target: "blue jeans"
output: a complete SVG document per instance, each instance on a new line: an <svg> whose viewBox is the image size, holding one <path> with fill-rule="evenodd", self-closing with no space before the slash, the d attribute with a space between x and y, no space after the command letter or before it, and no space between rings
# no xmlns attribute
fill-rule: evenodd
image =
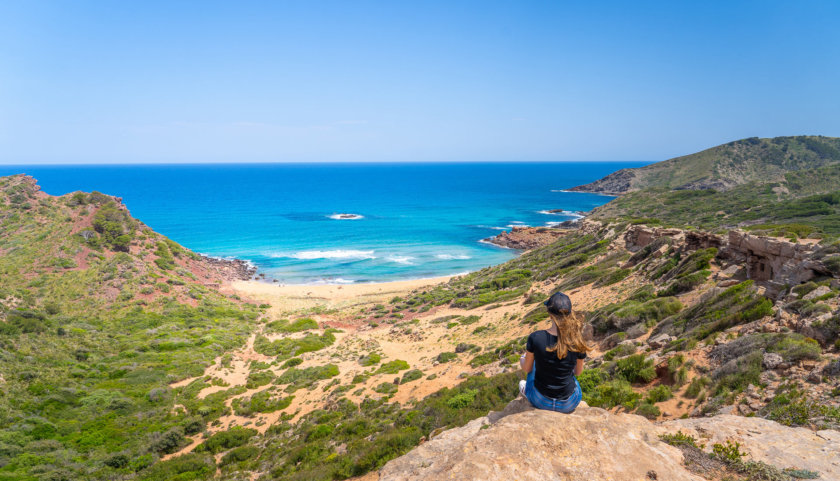
<svg viewBox="0 0 840 481"><path fill-rule="evenodd" d="M582 393L580 385L575 377L575 390L567 399L556 399L545 396L538 391L534 384L536 365L534 365L526 377L525 396L535 408L565 413L572 413L579 404L582 398Z"/></svg>

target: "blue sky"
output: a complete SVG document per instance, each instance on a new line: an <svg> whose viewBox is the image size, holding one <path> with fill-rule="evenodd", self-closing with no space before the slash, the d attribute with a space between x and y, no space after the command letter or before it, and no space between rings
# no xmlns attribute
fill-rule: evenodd
<svg viewBox="0 0 840 481"><path fill-rule="evenodd" d="M143 2L11 0L0 5L0 163L445 161L663 160L743 137L809 134L840 136L840 1L668 2L405 1Z"/></svg>

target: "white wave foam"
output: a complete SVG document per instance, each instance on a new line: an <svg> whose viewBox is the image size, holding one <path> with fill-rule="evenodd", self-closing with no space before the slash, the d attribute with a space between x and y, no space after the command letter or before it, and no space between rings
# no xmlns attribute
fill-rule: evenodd
<svg viewBox="0 0 840 481"><path fill-rule="evenodd" d="M471 259L471 256L458 254L460 255L450 254L436 254L435 257L442 260L464 260Z"/></svg>
<svg viewBox="0 0 840 481"><path fill-rule="evenodd" d="M303 260L326 259L375 259L376 257L373 250L358 250L348 249L346 250L340 249L338 250L329 250L325 251L317 250L301 251L285 255L278 255L274 257L288 257Z"/></svg>
<svg viewBox="0 0 840 481"><path fill-rule="evenodd" d="M326 216L331 219L338 220L357 220L362 219L365 217L359 214L343 213L336 213Z"/></svg>
<svg viewBox="0 0 840 481"><path fill-rule="evenodd" d="M592 192L582 191L575 191L559 189L552 189L551 192L561 193L584 194L591 194L603 196L608 197L616 197L618 196L608 194Z"/></svg>
<svg viewBox="0 0 840 481"><path fill-rule="evenodd" d="M482 239L477 242L481 243L491 245L498 248L507 249L511 249L512 251L512 248L494 243L484 239Z"/></svg>
<svg viewBox="0 0 840 481"><path fill-rule="evenodd" d="M408 265L413 265L415 264L411 261L415 259L415 258L411 256L403 256L393 255L386 258L389 261L401 264Z"/></svg>
<svg viewBox="0 0 840 481"><path fill-rule="evenodd" d="M530 227L529 225L525 224L509 224L505 227L507 228L511 228Z"/></svg>
<svg viewBox="0 0 840 481"><path fill-rule="evenodd" d="M333 285L340 284L342 285L355 283L356 281L351 279L337 278L330 278L328 279L321 279L308 283L308 285Z"/></svg>

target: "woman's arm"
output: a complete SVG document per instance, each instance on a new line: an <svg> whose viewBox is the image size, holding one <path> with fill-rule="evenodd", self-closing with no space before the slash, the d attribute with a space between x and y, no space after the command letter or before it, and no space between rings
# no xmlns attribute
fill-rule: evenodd
<svg viewBox="0 0 840 481"><path fill-rule="evenodd" d="M533 367L534 359L534 354L531 352L526 351L526 352L520 359L520 365L523 370L526 374L530 373Z"/></svg>
<svg viewBox="0 0 840 481"><path fill-rule="evenodd" d="M584 359L577 359L575 368L574 369L574 373L577 378L578 375L579 377L582 372L584 367Z"/></svg>

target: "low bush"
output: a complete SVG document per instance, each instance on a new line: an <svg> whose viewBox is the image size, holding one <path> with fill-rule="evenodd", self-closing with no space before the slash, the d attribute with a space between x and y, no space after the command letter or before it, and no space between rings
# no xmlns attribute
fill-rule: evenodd
<svg viewBox="0 0 840 481"><path fill-rule="evenodd" d="M241 446L228 451L221 459L219 465L224 466L249 460L255 458L259 455L259 449L254 446Z"/></svg>
<svg viewBox="0 0 840 481"><path fill-rule="evenodd" d="M321 380L328 379L339 375L339 370L337 366L333 364L327 364L322 366L316 366L300 369L293 367L287 369L284 373L277 377L274 383L280 385L288 384L285 391L291 393L303 388L310 388L316 383Z"/></svg>
<svg viewBox="0 0 840 481"><path fill-rule="evenodd" d="M194 449L196 453L208 452L214 454L220 453L229 449L235 448L247 443L250 438L257 434L256 430L238 426L234 426L228 430L215 433Z"/></svg>
<svg viewBox="0 0 840 481"><path fill-rule="evenodd" d="M661 413L659 407L647 402L641 402L636 409L635 413L645 417L649 419L655 419L659 417Z"/></svg>
<svg viewBox="0 0 840 481"><path fill-rule="evenodd" d="M400 371L409 369L410 367L406 361L402 360L394 360L383 364L374 372L377 374L396 374Z"/></svg>
<svg viewBox="0 0 840 481"><path fill-rule="evenodd" d="M418 369L414 369L406 372L404 374L400 381L400 384L403 384L417 380L423 377L424 373Z"/></svg>
<svg viewBox="0 0 840 481"><path fill-rule="evenodd" d="M363 366L372 366L380 363L381 359L381 355L375 353L371 353L366 356L364 356L359 359L359 363Z"/></svg>
<svg viewBox="0 0 840 481"><path fill-rule="evenodd" d="M636 354L617 360L615 367L615 374L631 383L646 383L651 381L656 377L656 373L653 367L653 361L647 358L642 354Z"/></svg>
<svg viewBox="0 0 840 481"><path fill-rule="evenodd" d="M672 398L673 396L671 389L665 385L659 385L648 391L645 401L652 404L668 400Z"/></svg>

